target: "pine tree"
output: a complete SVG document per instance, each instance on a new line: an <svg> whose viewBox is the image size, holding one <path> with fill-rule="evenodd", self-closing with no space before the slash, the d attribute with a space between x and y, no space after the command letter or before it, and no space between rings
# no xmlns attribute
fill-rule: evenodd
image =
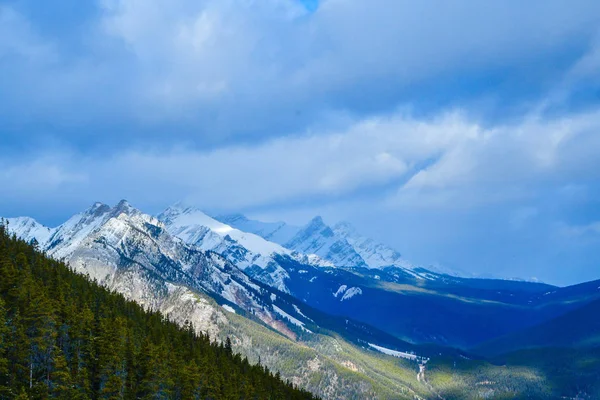
<svg viewBox="0 0 600 400"><path fill-rule="evenodd" d="M150 399L154 400L213 399L217 400L250 399L313 399L310 394L296 390L273 377L266 368L250 365L246 359L234 354L229 337L224 344L212 343L208 335L196 334L191 323L181 328L157 312L147 312L141 307L75 273L62 263L49 259L29 244L7 235L5 227L0 223L0 400L53 399L87 400L92 399Z"/></svg>
<svg viewBox="0 0 600 400"><path fill-rule="evenodd" d="M6 396L8 393L8 384L9 386L8 376L9 370L8 365L8 344L10 331L8 325L4 299L0 298L0 398Z"/></svg>
<svg viewBox="0 0 600 400"><path fill-rule="evenodd" d="M50 373L51 387L51 393L54 398L62 400L69 400L77 397L77 393L74 387L71 374L68 367L67 362L61 350L57 349L54 358L54 362L51 374Z"/></svg>

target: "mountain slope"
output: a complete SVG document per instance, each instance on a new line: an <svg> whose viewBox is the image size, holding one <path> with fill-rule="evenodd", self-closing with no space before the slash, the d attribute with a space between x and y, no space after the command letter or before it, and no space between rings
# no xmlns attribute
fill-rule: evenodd
<svg viewBox="0 0 600 400"><path fill-rule="evenodd" d="M204 252L171 235L158 220L135 209L123 201L113 208L97 204L65 223L56 232L73 232L73 241L64 235L56 235L56 240L47 244L49 251L60 252L74 269L149 309L159 311L181 324L191 321L197 330L225 340L225 335L232 337L233 346L254 361L261 359L263 363L280 372L282 376L316 393L332 398L365 398L400 398L413 397L412 380L395 380L384 385L379 380L381 376L379 362L340 338L334 339L328 328L355 326L365 340L380 344L364 325L339 321L334 318L320 316L295 299L256 283L224 258L212 252ZM398 366L397 376L413 376L404 372L417 367L413 365ZM348 350L342 352L331 352L332 343ZM349 369L343 365L360 365L366 363L364 368ZM359 353L362 361L346 358ZM389 343L403 345L396 339L390 338ZM323 323L316 326L315 319Z"/></svg>
<svg viewBox="0 0 600 400"><path fill-rule="evenodd" d="M322 217L315 217L305 226L301 228L290 226L284 223L267 223L259 221L251 220L239 214L220 216L216 218L239 229L253 233L278 243L289 249L302 253L309 254L313 253L330 262L337 267L353 270L373 269L372 276L379 275L379 279L391 279L395 282L394 274L404 277L411 276L420 279L437 279L442 274L414 266L402 257L400 253L390 247L358 233L349 223L343 222L339 223L332 228L324 223ZM381 275L376 271L387 269L388 273ZM359 271L363 273L370 273L365 271Z"/></svg>
<svg viewBox="0 0 600 400"><path fill-rule="evenodd" d="M285 283L289 278L289 274L279 265L274 256L293 258L303 263L319 265L329 265L316 257L300 254L287 249L258 235L242 231L214 219L197 209L180 205L170 207L158 216L159 220L164 223L167 229L171 234L180 238L185 242L204 250L209 250L219 254L254 278L283 292L290 292Z"/></svg>
<svg viewBox="0 0 600 400"><path fill-rule="evenodd" d="M50 256L67 261L75 270L88 276L109 288L122 291L127 288L129 296L134 297L143 304L154 307L155 293L147 288L156 285L163 287L165 283L187 286L222 298L247 310L253 309L256 317L268 324L278 327L273 310L267 307L269 293L256 285L248 276L224 258L213 252L206 252L186 244L181 240L169 234L163 225L155 218L144 214L123 201L113 208L97 203L84 212L76 215L57 228L42 248Z"/></svg>
<svg viewBox="0 0 600 400"><path fill-rule="evenodd" d="M492 389L494 396L548 398L545 386L554 385L525 362L504 368L465 358L468 354L437 346L410 345L397 338L443 343L475 343L530 324L544 321L585 304L596 296L592 283L564 289L523 282L472 280L440 275L433 279L425 280L392 266L377 270L366 268L346 269L306 264L288 255L271 254L274 262L289 274L289 295L254 280L223 256L199 248L173 236L162 222L135 209L124 201L112 208L98 203L53 231L43 250L62 255L73 267L148 309L159 311L182 326L191 320L197 332L206 332L223 342L229 336L233 347L254 362L259 360L285 378L324 397L334 399L391 398L474 398L471 393L487 395ZM464 365L464 369L452 372L453 386L446 387L446 371L452 371L453 363ZM558 393L574 396L568 385L561 384ZM419 355L433 358L425 367L418 365ZM580 382L574 373L567 372L574 382ZM419 368L426 368L425 376L419 372ZM379 330L364 322L372 322Z"/></svg>
<svg viewBox="0 0 600 400"><path fill-rule="evenodd" d="M337 224L333 227L333 231L337 236L345 239L355 250L361 257L369 268L379 269L385 267L396 266L411 269L412 265L402 258L401 254L392 248L360 234L356 230L353 226L346 222L342 222Z"/></svg>
<svg viewBox="0 0 600 400"><path fill-rule="evenodd" d="M287 248L306 254L315 254L339 267L366 267L366 263L348 242L343 238L336 236L332 229L326 225L321 217L315 217L292 238L284 245Z"/></svg>
<svg viewBox="0 0 600 400"><path fill-rule="evenodd" d="M301 228L289 225L284 222L263 222L249 219L241 214L229 214L225 215L216 216L215 219L245 232L253 233L260 236L269 241L283 245L292 239Z"/></svg>
<svg viewBox="0 0 600 400"><path fill-rule="evenodd" d="M19 237L28 242L30 242L35 239L39 244L40 242L43 247L53 233L53 230L40 224L32 218L26 217L19 217L17 218L8 218L7 221L11 231L15 233Z"/></svg>
<svg viewBox="0 0 600 400"><path fill-rule="evenodd" d="M473 350L479 354L490 355L496 355L513 352L518 350L545 347L569 347L573 348L592 347L600 347L600 304L600 300L595 300L587 305L535 326L494 340L477 347Z"/></svg>
<svg viewBox="0 0 600 400"><path fill-rule="evenodd" d="M233 354L231 344L221 345L212 344L208 336L194 334L189 327L185 329L165 320L160 314L144 311L141 307L69 270L65 265L47 258L24 242L10 239L0 225L0 370L0 398L55 398L59 399L140 398L180 399L205 398L223 399L232 398L313 399L312 395L282 381L261 366L251 366L247 360Z"/></svg>
<svg viewBox="0 0 600 400"><path fill-rule="evenodd" d="M336 268L316 268L281 259L281 263L290 274L289 288L294 295L311 306L329 314L348 317L375 327L396 337L414 343L429 343L466 348L554 318L600 297L600 291L591 291L575 299L557 297L548 302L544 300L546 292L564 290L547 285L523 282L501 281L493 282L447 277L434 280L423 280L407 274L396 282L391 282L353 271Z"/></svg>

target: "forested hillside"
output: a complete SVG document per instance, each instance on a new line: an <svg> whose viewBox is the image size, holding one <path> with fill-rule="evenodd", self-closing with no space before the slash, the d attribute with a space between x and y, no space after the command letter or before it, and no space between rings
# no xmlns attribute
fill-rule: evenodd
<svg viewBox="0 0 600 400"><path fill-rule="evenodd" d="M491 341L473 349L476 353L488 356L495 356L520 350L526 349L550 347L575 348L586 348L599 347L600 343L600 307L600 299L589 304L544 323Z"/></svg>
<svg viewBox="0 0 600 400"><path fill-rule="evenodd" d="M33 246L8 234L0 222L0 399L291 399L313 399L312 395L283 382L265 367L253 365L232 352L230 343L214 344L208 336L196 335L191 326L182 329L159 314L144 311L141 307L73 272L64 264L46 257Z"/></svg>

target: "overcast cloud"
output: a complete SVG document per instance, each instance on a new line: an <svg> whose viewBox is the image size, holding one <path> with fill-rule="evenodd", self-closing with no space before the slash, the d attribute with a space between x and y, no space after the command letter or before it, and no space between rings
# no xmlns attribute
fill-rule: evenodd
<svg viewBox="0 0 600 400"><path fill-rule="evenodd" d="M239 211L267 219L284 219L298 225L321 213L326 221L349 220L366 233L391 244L417 263L442 265L476 274L541 279L558 285L600 278L600 72L600 3L593 1L466 1L330 0L310 3L293 0L137 0L65 1L0 0L0 152L1 216L30 215L52 226L97 200L112 203L124 197L147 212L156 212L182 198L214 213Z"/></svg>

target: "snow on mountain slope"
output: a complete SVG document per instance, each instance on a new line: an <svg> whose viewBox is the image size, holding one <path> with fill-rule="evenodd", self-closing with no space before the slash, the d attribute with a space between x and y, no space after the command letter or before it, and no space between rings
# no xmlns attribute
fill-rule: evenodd
<svg viewBox="0 0 600 400"><path fill-rule="evenodd" d="M231 214L214 217L219 221L245 232L250 232L260 236L267 240L283 245L292 239L298 232L300 228L295 226L289 225L284 222L263 222L249 219L241 214Z"/></svg>
<svg viewBox="0 0 600 400"><path fill-rule="evenodd" d="M285 334L293 335L287 326L292 323L282 318L274 309L270 290L254 283L249 276L225 258L212 251L205 251L171 234L160 220L131 207L126 201L122 201L113 208L98 202L85 211L74 216L57 228L48 236L48 230L31 220L13 221L14 225L22 228L17 234L40 240L47 238L41 248L54 258L64 259L72 268L111 289L119 292L152 309L161 309L165 296L165 283L204 292L218 299L223 299L245 310L265 323ZM278 245L266 243L261 238L260 249L281 249ZM211 225L220 233L227 227ZM270 266L267 271L275 276L279 273Z"/></svg>
<svg viewBox="0 0 600 400"><path fill-rule="evenodd" d="M192 207L188 207L178 204L167 209L158 217L165 225L168 231L186 242L202 249L218 253L253 277L284 292L289 292L286 282L289 278L287 271L279 265L276 257L289 257L306 264L319 266L330 266L330 264L313 255L298 254L276 243L271 242L256 234L242 231L219 221Z"/></svg>
<svg viewBox="0 0 600 400"><path fill-rule="evenodd" d="M337 236L346 239L349 243L363 259L369 268L378 269L391 266L395 266L410 269L414 268L412 264L402 258L401 254L390 247L358 233L353 226L346 222L342 222L335 225L332 229Z"/></svg>
<svg viewBox="0 0 600 400"><path fill-rule="evenodd" d="M195 244L206 250L211 250L221 244L227 236L255 255L263 255L267 256L274 253L279 254L291 254L291 252L280 245L266 240L261 236L251 233L244 232L216 220L197 209L180 205L176 205L169 208L157 217L166 225L168 230L173 234L181 238L186 242ZM252 258L247 260L250 265L269 261L259 259L253 260ZM263 267L267 265L264 264L257 264Z"/></svg>
<svg viewBox="0 0 600 400"><path fill-rule="evenodd" d="M59 259L68 258L81 242L92 232L104 223L108 219L109 215L113 210L107 205L100 203L96 203L85 211L75 215L63 224L56 228L46 244L46 250L50 256ZM122 201L116 208L126 205Z"/></svg>
<svg viewBox="0 0 600 400"><path fill-rule="evenodd" d="M308 225L303 228L294 227L282 222L271 223L252 220L240 214L217 216L216 219L243 231L252 232L264 238L281 244L290 249L309 254L311 251L339 266L364 267L376 269L392 266L410 269L414 268L411 263L402 258L401 254L392 248L360 234L347 222L338 223L332 229L325 225L321 217L314 218Z"/></svg>
<svg viewBox="0 0 600 400"><path fill-rule="evenodd" d="M325 224L321 217L315 217L293 237L290 241L285 244L285 247L306 254L315 254L320 257L331 262L338 267L367 267L366 263L350 244L342 237L337 236L331 228Z"/></svg>
<svg viewBox="0 0 600 400"><path fill-rule="evenodd" d="M39 223L31 217L18 217L16 218L9 218L7 219L9 231L15 234L22 239L31 242L34 238L42 248L53 233L53 229L47 227Z"/></svg>
<svg viewBox="0 0 600 400"><path fill-rule="evenodd" d="M296 252L296 254L307 254L322 260L306 262L312 265L316 262L323 266L323 260L329 261L331 265L344 268L367 268L373 270L386 269L390 276L395 276L400 280L410 277L418 279L437 280L440 274L459 276L459 274L442 271L425 269L417 266L404 259L399 252L390 247L358 233L348 222L341 222L331 228L324 223L321 217L316 217L303 228L297 228L281 222L275 223L269 223L251 220L240 214L215 217L221 221L228 223L240 230L249 231L264 238L274 238L278 232L285 230L286 234L278 238L288 238L290 233L295 232L294 236L287 241L278 241L285 247ZM380 275L375 275L373 279L381 279Z"/></svg>

